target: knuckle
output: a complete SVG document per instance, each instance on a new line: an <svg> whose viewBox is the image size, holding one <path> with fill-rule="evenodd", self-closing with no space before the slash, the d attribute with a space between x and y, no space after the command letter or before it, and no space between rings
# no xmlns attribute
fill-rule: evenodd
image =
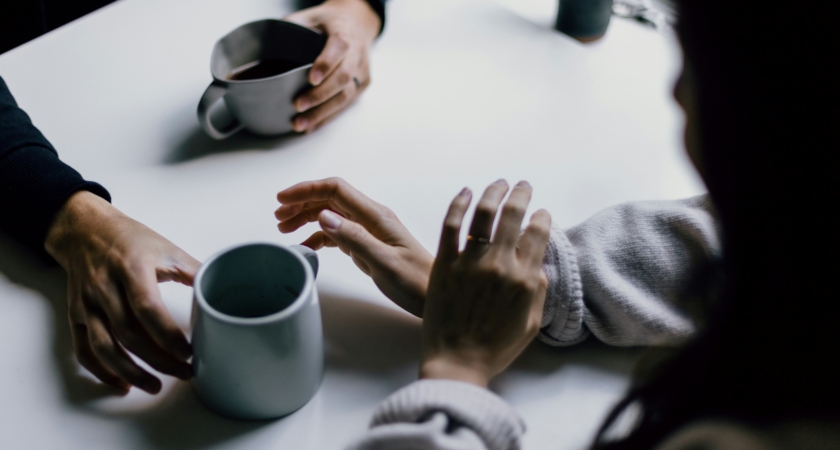
<svg viewBox="0 0 840 450"><path fill-rule="evenodd" d="M535 234L542 236L547 236L550 232L550 227L544 224L531 224L530 228L532 229Z"/></svg>
<svg viewBox="0 0 840 450"><path fill-rule="evenodd" d="M476 208L476 215L491 216L495 214L497 207L497 205L492 202L484 200L479 203Z"/></svg>
<svg viewBox="0 0 840 450"><path fill-rule="evenodd" d="M340 104L344 103L349 99L349 95L346 89L343 90L339 91L340 92L335 95L335 100Z"/></svg>
<svg viewBox="0 0 840 450"><path fill-rule="evenodd" d="M102 355L108 355L112 353L112 346L110 340L106 338L100 334L90 334L89 339L90 347L95 355L102 357Z"/></svg>
<svg viewBox="0 0 840 450"><path fill-rule="evenodd" d="M123 326L116 328L115 326L114 333L121 344L130 350L137 348L140 341L138 333L131 329Z"/></svg>
<svg viewBox="0 0 840 450"><path fill-rule="evenodd" d="M336 74L336 79L339 85L345 85L350 83L352 79L352 75L349 69L343 66Z"/></svg>
<svg viewBox="0 0 840 450"><path fill-rule="evenodd" d="M348 36L343 32L337 32L332 36L336 44L337 48L342 51L346 51L350 46L350 40Z"/></svg>
<svg viewBox="0 0 840 450"><path fill-rule="evenodd" d="M444 222L444 229L448 232L454 233L460 231L461 221L456 218L449 217Z"/></svg>
<svg viewBox="0 0 840 450"><path fill-rule="evenodd" d="M157 316L158 309L156 304L151 300L147 298L143 297L138 297L140 298L135 298L132 305L132 309L136 315L140 318L152 318Z"/></svg>
<svg viewBox="0 0 840 450"><path fill-rule="evenodd" d="M347 183L346 182L343 178L339 177L330 177L326 179L325 178L325 183L331 187L334 188L345 185Z"/></svg>
<svg viewBox="0 0 840 450"><path fill-rule="evenodd" d="M515 204L507 203L503 209L503 213L507 215L522 216L525 214L525 207L519 204Z"/></svg>

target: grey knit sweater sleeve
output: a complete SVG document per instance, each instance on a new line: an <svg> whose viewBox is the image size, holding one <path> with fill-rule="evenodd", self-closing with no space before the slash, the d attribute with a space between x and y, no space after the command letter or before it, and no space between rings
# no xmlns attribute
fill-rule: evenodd
<svg viewBox="0 0 840 450"><path fill-rule="evenodd" d="M379 405L373 416L370 431L349 446L346 450L516 450L520 448L520 438L525 430L525 424L506 402L488 390L463 382L447 380L420 380L394 393Z"/></svg>
<svg viewBox="0 0 840 450"><path fill-rule="evenodd" d="M706 195L678 201L627 203L603 211L568 231L553 229L543 266L549 281L540 339L553 345L572 345L583 340L591 333L604 342L615 345L676 345L692 334L697 326L698 315L713 298L715 261L720 257L719 233L712 205ZM498 450L519 449L525 425L508 404L491 392L466 383L443 380L420 380L393 394L378 407L367 433L350 446L348 450L408 449L415 450Z"/></svg>
<svg viewBox="0 0 840 450"><path fill-rule="evenodd" d="M540 339L549 344L559 346L573 345L583 340L591 333L607 344L623 346L644 345L677 346L693 333L707 305L714 298L715 276L714 264L720 257L719 229L709 197L704 195L683 200L627 203L602 211L583 223L566 231L553 228L543 267L549 280Z"/></svg>

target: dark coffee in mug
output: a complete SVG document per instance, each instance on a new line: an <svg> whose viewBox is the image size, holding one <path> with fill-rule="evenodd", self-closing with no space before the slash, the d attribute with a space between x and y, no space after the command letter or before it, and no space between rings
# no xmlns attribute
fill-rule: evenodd
<svg viewBox="0 0 840 450"><path fill-rule="evenodd" d="M232 69L226 79L237 81L261 79L284 73L304 65L304 64L290 60L280 59L271 59L267 60L261 60L253 61Z"/></svg>

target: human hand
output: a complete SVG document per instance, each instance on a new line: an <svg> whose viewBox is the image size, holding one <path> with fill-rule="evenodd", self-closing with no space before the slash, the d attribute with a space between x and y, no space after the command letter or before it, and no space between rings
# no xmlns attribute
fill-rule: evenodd
<svg viewBox="0 0 840 450"><path fill-rule="evenodd" d="M550 216L544 209L532 214L530 223L520 238L520 227L533 190L527 182L521 181L514 188L505 205L493 241L489 240L497 210L509 187L503 179L488 186L478 204L470 230L470 237L463 252L459 252L459 237L463 218L473 196L466 187L452 202L445 220L438 253L433 266L425 304L423 326L423 358L420 370L420 378L439 378L460 380L486 387L490 379L505 369L525 348L539 331L548 281L541 268L549 236Z"/></svg>
<svg viewBox="0 0 840 450"><path fill-rule="evenodd" d="M279 221L278 228L282 233L290 233L310 222L319 221L322 229L308 238L303 244L316 250L326 247L337 247L350 256L358 267L373 279L378 288L390 299L407 311L419 317L423 312L423 305L433 260L432 256L410 233L391 210L367 197L340 178L331 178L322 180L302 182L284 190L277 194L277 199L282 205L274 214Z"/></svg>
<svg viewBox="0 0 840 450"><path fill-rule="evenodd" d="M69 312L72 340L79 363L103 382L126 391L133 385L149 393L157 393L161 388L160 380L136 364L126 351L131 352L160 372L186 380L193 373L187 361L191 355L191 347L161 301L157 283L172 280L190 286L199 265L197 261L154 231L126 216L100 197L85 191L80 191L73 195L57 214L45 240L45 248L67 272Z"/></svg>
<svg viewBox="0 0 840 450"><path fill-rule="evenodd" d="M380 31L381 21L379 17L365 0L327 0L322 4L299 11L284 18L284 20L321 30L327 34L327 41L323 51L314 62L309 72L309 83L314 87L298 96L293 104L299 113L293 121L293 129L298 132L311 132L323 125L351 103L370 84L369 61L369 49Z"/></svg>

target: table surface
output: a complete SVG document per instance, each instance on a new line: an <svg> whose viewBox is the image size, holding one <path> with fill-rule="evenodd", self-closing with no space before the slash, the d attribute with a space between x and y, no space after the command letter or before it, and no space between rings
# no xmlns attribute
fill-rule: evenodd
<svg viewBox="0 0 840 450"><path fill-rule="evenodd" d="M669 93L681 59L673 37L616 18L603 41L586 47L550 29L552 0L401 0L389 2L388 28L372 51L372 85L357 103L315 134L264 139L243 134L218 143L200 131L194 109L210 80L209 59L214 40L244 22L288 14L292 6L277 0L123 0L0 56L0 71L18 101L71 166L110 189L117 207L153 228L201 260L229 245L250 241L299 242L315 229L313 224L291 235L280 235L274 226L275 192L302 180L341 176L378 201L391 207L427 248L435 249L441 221L450 199L465 185L478 192L495 179L529 180L535 189L531 209L548 208L558 226L572 226L603 208L623 201L685 197L703 190L681 150L682 117ZM318 394L301 410L283 419L265 422L238 422L216 416L199 405L188 384L165 376L163 392L155 397L133 390L125 397L113 397L72 360L66 316L64 277L60 270L39 265L3 236L0 240L0 383L0 448L287 448L338 449L364 430L378 401L416 378L420 336L419 321L394 307L354 265L336 249L323 251L319 280L326 340L326 374ZM529 426L524 448L583 448L610 407L622 394L638 350L608 348L594 343L558 350L535 342L513 367L494 382L493 389L514 405ZM160 287L169 311L186 330L189 321L191 288L166 283Z"/></svg>

